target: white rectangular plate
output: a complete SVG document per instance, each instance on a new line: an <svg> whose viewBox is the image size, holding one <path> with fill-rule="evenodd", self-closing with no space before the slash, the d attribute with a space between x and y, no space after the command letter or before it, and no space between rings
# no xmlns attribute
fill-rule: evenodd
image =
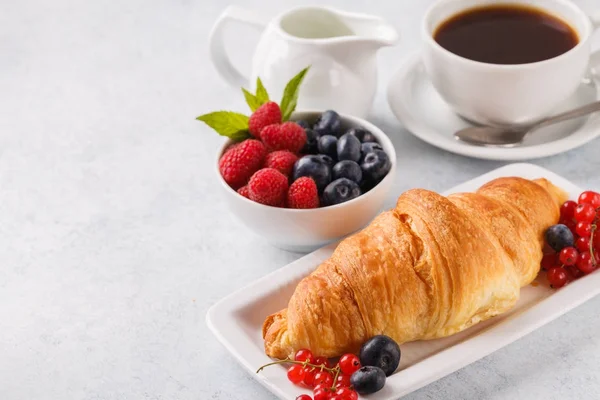
<svg viewBox="0 0 600 400"><path fill-rule="evenodd" d="M476 325L465 331L443 339L406 343L401 346L402 356L399 370L387 380L386 385L381 391L368 397L373 400L394 400L441 378L473 362L520 338L583 303L600 292L600 274L595 273L576 281L559 290L552 290L540 275L538 283L522 288L520 300L510 312ZM219 340L248 371L262 384L280 398L292 400L302 393L311 394L307 390L292 384L286 379L285 366L268 367L259 374L254 373L258 367L271 361L264 353L262 334L262 323L268 315L285 308L298 282L331 255L337 245L333 244L313 252L235 292L213 306L207 314L207 324ZM445 195L457 192L472 192L490 180L505 176L518 176L531 179L543 177L569 192L571 198L576 198L582 189L554 173L532 164L512 164L490 172L447 191Z"/></svg>

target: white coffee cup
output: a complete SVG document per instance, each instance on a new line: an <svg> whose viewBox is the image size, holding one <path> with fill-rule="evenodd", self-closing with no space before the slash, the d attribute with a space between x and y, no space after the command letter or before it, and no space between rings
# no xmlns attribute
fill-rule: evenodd
<svg viewBox="0 0 600 400"><path fill-rule="evenodd" d="M533 6L559 18L571 26L578 34L579 42L575 47L559 56L543 61L525 64L493 64L474 61L455 54L445 49L434 40L435 30L447 19L466 10L491 4L497 5L499 0L440 0L431 6L425 15L422 26L422 33L424 40L423 58L426 70L435 88L456 113L469 120L486 125L504 125L529 124L551 114L559 104L575 92L586 72L590 57L590 38L595 28L600 27L600 16L590 17L569 0L507 0L506 4L520 4Z"/></svg>

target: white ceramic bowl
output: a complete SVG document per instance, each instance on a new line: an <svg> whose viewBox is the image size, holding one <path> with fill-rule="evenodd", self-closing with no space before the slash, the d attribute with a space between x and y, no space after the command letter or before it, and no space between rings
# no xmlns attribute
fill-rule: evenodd
<svg viewBox="0 0 600 400"><path fill-rule="evenodd" d="M252 201L240 195L223 180L218 169L218 160L225 149L231 142L227 142L221 149L217 158L216 169L224 196L232 213L251 230L264 238L273 245L282 249L297 252L309 252L341 238L360 229L369 223L380 211L394 180L396 165L396 154L392 143L385 133L371 123L359 118L341 115L344 130L353 127L362 127L373 133L392 162L391 170L381 182L368 192L355 199L336 205L313 209L290 209L267 206ZM294 113L291 120L315 121L321 112L303 111Z"/></svg>

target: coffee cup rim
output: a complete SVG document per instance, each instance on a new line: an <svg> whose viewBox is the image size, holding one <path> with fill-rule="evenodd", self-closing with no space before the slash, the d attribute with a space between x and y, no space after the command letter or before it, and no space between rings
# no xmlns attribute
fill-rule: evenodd
<svg viewBox="0 0 600 400"><path fill-rule="evenodd" d="M578 14L584 22L585 27L585 31L575 46L567 51L555 57L544 60L529 63L515 64L499 64L489 63L473 60L456 54L441 46L434 38L432 32L429 31L428 24L431 15L436 8L448 3L454 2L457 0L438 0L431 5L426 11L421 23L421 29L422 35L427 44L441 51L460 62L477 65L488 68L503 70L507 70L537 68L541 66L557 62L569 56L576 51L582 46L586 45L592 32L592 23L590 19L583 10L573 3L567 0L553 0L571 8ZM494 5L501 4L513 5L516 4L523 4L532 6L551 13L538 4L532 4L518 0L507 0L500 3L494 3ZM465 11L475 7L466 7L461 11Z"/></svg>

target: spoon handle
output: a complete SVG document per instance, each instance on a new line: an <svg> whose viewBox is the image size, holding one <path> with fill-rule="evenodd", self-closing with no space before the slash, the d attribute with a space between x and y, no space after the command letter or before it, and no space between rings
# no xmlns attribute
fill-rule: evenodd
<svg viewBox="0 0 600 400"><path fill-rule="evenodd" d="M580 117L592 113L600 111L600 100L581 107L565 112L555 115L544 120L535 125L528 131L529 133L533 131L556 123L575 118Z"/></svg>

